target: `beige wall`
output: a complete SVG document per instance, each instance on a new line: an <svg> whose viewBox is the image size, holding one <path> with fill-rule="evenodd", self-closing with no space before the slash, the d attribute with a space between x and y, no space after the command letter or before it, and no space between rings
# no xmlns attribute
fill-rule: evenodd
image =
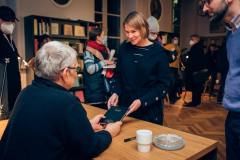
<svg viewBox="0 0 240 160"><path fill-rule="evenodd" d="M37 15L55 17L59 18L80 19L90 21L94 21L94 0L72 0L71 4L65 8L60 8L56 6L49 0L17 0L16 3L16 13L20 20L21 21L17 24L17 28L16 32L17 34L16 38L17 37L16 41L19 52L23 57L24 55L25 50L24 35L24 17L30 15Z"/></svg>
<svg viewBox="0 0 240 160"><path fill-rule="evenodd" d="M94 0L72 0L71 4L65 8L60 8L56 6L49 0L16 0L15 4L16 12L17 17L21 20L17 23L15 36L14 37L19 53L22 57L25 57L25 47L24 26L24 17L26 16L33 15L37 15L53 17L68 19L78 19L90 21L94 21ZM22 71L22 85L24 87L30 82L27 82L27 74L23 73L25 71Z"/></svg>

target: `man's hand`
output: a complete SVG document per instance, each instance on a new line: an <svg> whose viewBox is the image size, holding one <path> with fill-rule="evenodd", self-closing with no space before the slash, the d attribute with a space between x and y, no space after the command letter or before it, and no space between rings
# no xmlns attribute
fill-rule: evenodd
<svg viewBox="0 0 240 160"><path fill-rule="evenodd" d="M98 131L103 129L103 126L99 124L100 119L105 117L103 116L105 115L99 114L101 115L98 115L91 119L90 122L94 131Z"/></svg>
<svg viewBox="0 0 240 160"><path fill-rule="evenodd" d="M137 110L138 110L141 105L141 103L140 99L136 99L136 101L135 99L129 107L129 110L126 115L128 115L133 112Z"/></svg>
<svg viewBox="0 0 240 160"><path fill-rule="evenodd" d="M111 123L107 124L105 130L109 132L113 138L114 137L120 132L120 131L122 123L121 121L117 121L119 122Z"/></svg>

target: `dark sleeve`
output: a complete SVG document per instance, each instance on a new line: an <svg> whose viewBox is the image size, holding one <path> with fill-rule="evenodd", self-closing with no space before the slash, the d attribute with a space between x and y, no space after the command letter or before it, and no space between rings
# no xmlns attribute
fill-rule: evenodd
<svg viewBox="0 0 240 160"><path fill-rule="evenodd" d="M170 85L171 85L172 79L169 68L169 63L167 55L164 53L160 53L158 56L158 61L156 71L157 76L156 77L156 83L150 88L149 88L148 92L141 97L140 98L142 105L143 106L147 106L158 101L159 101L164 98Z"/></svg>
<svg viewBox="0 0 240 160"><path fill-rule="evenodd" d="M75 105L70 106L65 115L66 115L65 119L64 130L66 137L67 148L70 152L72 156L73 159L89 159L95 157L101 153L106 149L107 149L110 144L112 140L110 133L106 131L94 132L89 120L88 121L87 115L84 109L80 103L77 102L73 104Z"/></svg>

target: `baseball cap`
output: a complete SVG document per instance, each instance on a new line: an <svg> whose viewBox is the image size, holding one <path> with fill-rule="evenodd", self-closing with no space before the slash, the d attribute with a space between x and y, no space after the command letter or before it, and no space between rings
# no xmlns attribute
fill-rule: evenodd
<svg viewBox="0 0 240 160"><path fill-rule="evenodd" d="M17 21L15 20L19 21L16 17L15 13L10 7L6 6L0 6L0 18L5 21Z"/></svg>

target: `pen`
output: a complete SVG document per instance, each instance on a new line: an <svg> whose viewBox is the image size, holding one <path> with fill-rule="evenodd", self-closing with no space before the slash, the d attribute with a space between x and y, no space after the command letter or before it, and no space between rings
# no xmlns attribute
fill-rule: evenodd
<svg viewBox="0 0 240 160"><path fill-rule="evenodd" d="M133 137L132 137L124 139L124 142L128 142L136 139L136 136L135 136Z"/></svg>

